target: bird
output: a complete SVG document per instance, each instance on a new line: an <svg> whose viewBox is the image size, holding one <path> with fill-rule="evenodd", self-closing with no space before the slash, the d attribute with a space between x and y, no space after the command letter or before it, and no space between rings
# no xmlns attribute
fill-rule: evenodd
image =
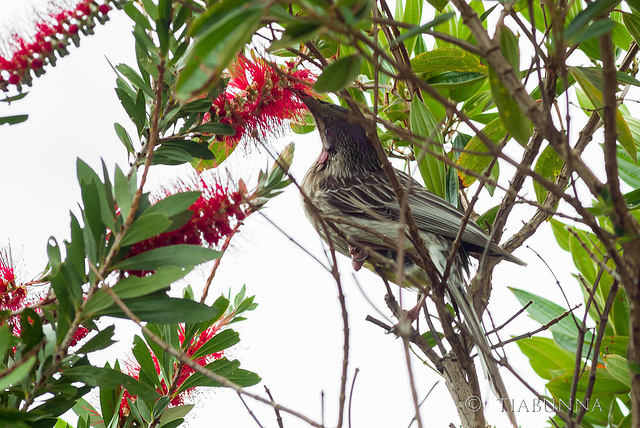
<svg viewBox="0 0 640 428"><path fill-rule="evenodd" d="M300 94L300 98L315 120L322 144L321 152L304 177L300 186L306 215L323 240L340 253L351 258L353 268L357 271L363 266L375 271L390 281L397 282L398 243L404 233L403 245L405 256L403 260L404 280L401 286L417 286L424 291L431 287L431 276L416 263L419 259L416 248L403 224L403 213L388 176L364 127L351 110L319 99L313 96ZM393 168L397 178L404 189L407 203L438 275L442 276L455 239L463 223L463 213L438 196L431 192L405 172ZM467 329L488 353L491 348L477 314L466 293L465 276L469 276L470 254L481 254L522 265L526 264L492 242L484 231L473 222L468 222L463 231L460 247L452 260L446 288L454 306L463 317ZM509 399L495 360L479 348L480 363L493 391L500 398Z"/></svg>

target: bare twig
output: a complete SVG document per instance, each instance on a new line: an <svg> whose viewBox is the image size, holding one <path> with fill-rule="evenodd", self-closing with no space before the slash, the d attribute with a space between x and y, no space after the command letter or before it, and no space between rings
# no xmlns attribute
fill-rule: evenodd
<svg viewBox="0 0 640 428"><path fill-rule="evenodd" d="M264 385L265 391L270 399L276 415L276 418L278 425L279 428L283 428L283 422L279 409L275 406L275 402L272 395L270 391L266 385Z"/></svg>

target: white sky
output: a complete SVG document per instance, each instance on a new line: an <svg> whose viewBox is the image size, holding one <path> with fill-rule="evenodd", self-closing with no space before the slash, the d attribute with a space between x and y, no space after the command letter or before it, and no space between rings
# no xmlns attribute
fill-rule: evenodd
<svg viewBox="0 0 640 428"><path fill-rule="evenodd" d="M134 134L133 129L113 90L115 77L105 58L116 64L123 62L135 67L134 44L127 15L111 12L112 21L96 29L97 35L82 38L81 49L70 48L71 53L36 81L27 98L10 107L0 104L0 115L30 113L29 121L18 126L0 126L0 245L10 242L15 254L21 255L18 267L25 280L35 276L46 264L46 241L52 233L60 242L69 236L69 210L76 210L80 197L74 165L78 156L98 170L101 156L112 171L115 163L128 170L125 151L113 129L113 122L120 122ZM250 216L221 263L211 294L237 292L244 283L256 298L259 308L248 315L248 320L233 326L240 331L242 341L229 355L240 360L244 368L257 372L264 381L250 390L264 395L264 384L270 389L276 401L320 421L320 391L325 393L325 420L328 425L335 424L342 359L342 326L336 288L330 275L258 215ZM407 427L413 415L402 343L364 320L367 314L380 318L354 285L349 259L339 258L349 310L351 339L350 384L355 368L359 368L352 407L353 427ZM551 275L532 252L521 248L515 254L529 264L526 268L502 262L495 271L490 309L497 325L503 322L521 307L506 286L526 289L557 302L564 301ZM256 426L234 392L222 390L198 396L196 407L190 416L191 426ZM269 203L264 212L313 253L323 259L321 242L304 217L298 193L292 185L284 194ZM440 377L413 357L413 366L420 400L437 380L441 381L421 408L425 426L440 427L459 423L455 407ZM548 224L528 244L544 255L573 301L581 301L581 296L570 275L574 269L569 255L557 249ZM298 142L292 172L299 180L320 151L316 133L303 137L291 135L272 144L278 150L291 140ZM228 164L233 176L255 185L257 170L271 164L266 153L235 154ZM384 286L372 273L360 271L356 276L371 300L388 315L383 300ZM542 392L543 383L532 371L514 343L506 348L511 363ZM122 356L131 343L131 324L122 322L118 336L122 341L97 358L111 361ZM486 385L483 391L490 423L506 427L507 421ZM185 173L185 168L160 168L152 169L151 186L170 183L172 178ZM277 426L272 408L247 399L248 405L266 427ZM539 327L523 315L500 334L503 339ZM533 397L507 373L504 374L511 397L531 405ZM522 412L517 415L522 427L540 427L548 414L543 412ZM191 275L191 283L197 294L201 289L206 273ZM307 426L303 422L283 414L286 428ZM405 307L413 304L416 293L404 291ZM515 232L519 224L512 221L505 237ZM478 207L479 213L496 204L494 200ZM0 18L7 5L15 2L0 0ZM522 219L528 218L529 208L518 207ZM512 170L502 165L503 181Z"/></svg>

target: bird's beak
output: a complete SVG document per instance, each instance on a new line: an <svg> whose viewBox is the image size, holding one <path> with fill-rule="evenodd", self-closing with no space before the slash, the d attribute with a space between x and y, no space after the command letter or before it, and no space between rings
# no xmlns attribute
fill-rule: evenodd
<svg viewBox="0 0 640 428"><path fill-rule="evenodd" d="M307 95L300 95L299 98L307 107L316 120L317 123L319 115L320 117L320 113L322 106L322 102L318 100L314 97Z"/></svg>

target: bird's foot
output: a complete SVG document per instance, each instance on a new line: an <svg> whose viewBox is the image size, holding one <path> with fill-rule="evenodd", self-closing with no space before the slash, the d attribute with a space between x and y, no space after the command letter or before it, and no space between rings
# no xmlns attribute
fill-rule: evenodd
<svg viewBox="0 0 640 428"><path fill-rule="evenodd" d="M355 271L359 271L363 265L365 260L368 258L368 254L362 249L356 246L349 245L349 252L351 256L352 260L352 265Z"/></svg>
<svg viewBox="0 0 640 428"><path fill-rule="evenodd" d="M403 317L401 319L397 324L393 326L389 333L393 333L398 336L407 337L411 337L412 324L419 318L420 312L424 304L426 296L423 294L420 298L417 304L411 309L405 312Z"/></svg>
<svg viewBox="0 0 640 428"><path fill-rule="evenodd" d="M411 324L418 319L421 309L422 309L423 301L419 301L413 308L406 312L406 317L407 321Z"/></svg>

